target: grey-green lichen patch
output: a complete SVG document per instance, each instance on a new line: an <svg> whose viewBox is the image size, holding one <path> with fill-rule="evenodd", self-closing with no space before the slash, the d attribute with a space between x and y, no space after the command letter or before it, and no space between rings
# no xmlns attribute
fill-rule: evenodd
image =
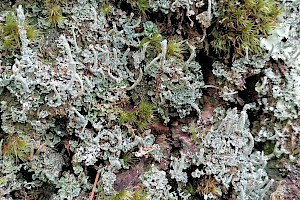
<svg viewBox="0 0 300 200"><path fill-rule="evenodd" d="M278 20L278 27L267 34L272 25L276 25L276 1L198 1L134 0L126 1L66 0L28 1L19 0L14 2L4 1L0 4L0 34L8 39L12 32L7 32L7 28L13 25L14 40L6 40L16 44L13 51L3 47L4 41L0 41L0 145L0 197L4 199L90 199L117 199L122 196L128 199L265 199L296 194L284 192L293 180L298 181L299 161L299 30L299 1L281 1L282 12ZM30 37L29 21L37 31L37 38ZM214 54L213 49L220 51L229 56L224 58ZM227 38L226 49L217 47ZM258 11L246 6L254 3ZM282 178L286 179L285 184L280 184ZM268 15L254 18L262 13ZM236 8L229 17L232 8ZM267 52L257 51L262 48Z"/></svg>

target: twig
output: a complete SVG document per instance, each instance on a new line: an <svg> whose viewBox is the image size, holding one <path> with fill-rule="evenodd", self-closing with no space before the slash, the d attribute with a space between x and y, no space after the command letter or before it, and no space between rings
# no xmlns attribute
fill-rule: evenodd
<svg viewBox="0 0 300 200"><path fill-rule="evenodd" d="M100 171L97 171L97 172L93 186L92 191L90 194L90 200L93 200L94 198L94 193L96 189L97 184L99 179L100 173Z"/></svg>

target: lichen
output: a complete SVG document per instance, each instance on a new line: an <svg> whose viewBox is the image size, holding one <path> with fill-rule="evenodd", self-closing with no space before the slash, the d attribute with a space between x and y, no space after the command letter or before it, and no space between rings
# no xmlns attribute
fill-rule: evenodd
<svg viewBox="0 0 300 200"><path fill-rule="evenodd" d="M5 1L0 4L0 97L0 199L7 199L156 199L258 199L284 197L297 198L297 185L291 184L299 180L299 138L300 132L299 119L299 26L299 1L251 0L242 1L224 0L220 1L176 0L130 0L126 1L86 0Z"/></svg>

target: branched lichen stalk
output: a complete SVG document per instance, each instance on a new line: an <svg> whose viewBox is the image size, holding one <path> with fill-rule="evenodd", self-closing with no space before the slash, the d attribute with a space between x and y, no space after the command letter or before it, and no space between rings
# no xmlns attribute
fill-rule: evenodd
<svg viewBox="0 0 300 200"><path fill-rule="evenodd" d="M167 48L167 41L165 38L161 43L161 47L162 51L161 55L160 64L161 70L163 71L166 58Z"/></svg>
<svg viewBox="0 0 300 200"><path fill-rule="evenodd" d="M26 35L26 31L24 26L25 24L25 17L24 12L22 8L22 5L19 5L18 9L17 7L18 24L20 38L22 45L22 51L23 53L26 52L29 42Z"/></svg>
<svg viewBox="0 0 300 200"><path fill-rule="evenodd" d="M12 69L14 73L11 77L10 80L14 78L16 81L20 82L23 87L25 91L25 92L29 93L30 92L28 84L26 80L26 79L21 76L19 70L20 72L20 62L16 59L15 63L12 67Z"/></svg>
<svg viewBox="0 0 300 200"><path fill-rule="evenodd" d="M73 84L73 83L76 79L80 84L81 91L77 94L82 94L84 89L83 84L83 82L81 78L77 72L76 71L76 63L73 58L71 51L71 49L67 40L65 36L66 35L61 35L61 38L67 54L69 59L69 68L71 72L71 79L67 85L64 89L64 90L68 90Z"/></svg>
<svg viewBox="0 0 300 200"><path fill-rule="evenodd" d="M143 72L141 68L139 70L139 76L133 85L128 88L127 89L127 90L131 90L135 88L141 81L143 76Z"/></svg>
<svg viewBox="0 0 300 200"><path fill-rule="evenodd" d="M73 27L71 28L73 39L73 40L76 52L78 53L80 50L77 44L76 36L75 31L75 27Z"/></svg>
<svg viewBox="0 0 300 200"><path fill-rule="evenodd" d="M93 53L94 59L93 67L94 69L93 68L92 73L94 73L96 69L98 69L97 71L104 77L105 77L104 73L101 67L98 67L98 55L93 45L91 45L89 46Z"/></svg>
<svg viewBox="0 0 300 200"><path fill-rule="evenodd" d="M145 72L148 71L149 68L153 65L154 65L154 63L158 61L160 58L161 60L162 54L161 52L157 57L156 57L146 66L144 70Z"/></svg>
<svg viewBox="0 0 300 200"><path fill-rule="evenodd" d="M189 58L186 62L188 65L193 59L194 61L194 58L196 57L196 53L195 49L196 51L196 47L190 44L188 43L190 42L186 42L191 51L190 53L190 57Z"/></svg>

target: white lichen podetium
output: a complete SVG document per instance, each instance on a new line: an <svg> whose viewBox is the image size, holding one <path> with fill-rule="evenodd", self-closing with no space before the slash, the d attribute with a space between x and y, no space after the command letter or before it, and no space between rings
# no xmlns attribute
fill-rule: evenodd
<svg viewBox="0 0 300 200"><path fill-rule="evenodd" d="M77 80L79 82L80 86L80 91L78 92L78 96L83 93L84 89L83 82L81 78L77 72L76 71L76 63L73 58L71 51L71 49L67 40L65 36L66 35L62 35L60 36L60 40L61 40L69 59L69 70L71 73L71 79L67 85L65 86L64 90L69 90L72 86L75 80Z"/></svg>
<svg viewBox="0 0 300 200"><path fill-rule="evenodd" d="M20 38L22 45L22 53L23 55L26 51L28 47L29 41L27 38L26 34L25 25L24 27L25 23L25 17L24 12L22 6L23 5L19 5L19 7L17 9L18 25Z"/></svg>
<svg viewBox="0 0 300 200"><path fill-rule="evenodd" d="M28 48L29 40L27 39L25 27L25 17L24 12L21 5L17 8L18 25L20 38L22 45L21 51L22 55L20 62L17 58L15 61L15 63L12 67L12 70L14 74L10 77L10 80L14 79L21 84L25 92L29 93L30 91L29 86L26 80L23 76L21 76L20 72L24 67L28 67L33 65L32 58L31 58L33 54L32 49Z"/></svg>
<svg viewBox="0 0 300 200"><path fill-rule="evenodd" d="M252 107L248 104L246 104L241 112L240 117L240 119L238 125L238 129L241 130L246 126L247 128L249 125L249 123L247 123L248 117L247 113L246 111ZM249 142L246 149L244 149L245 155L250 155L253 149L254 145L254 139L250 131L246 132L248 133Z"/></svg>
<svg viewBox="0 0 300 200"><path fill-rule="evenodd" d="M250 104L246 104L240 113L237 108L229 109L221 122L216 123L214 127L207 134L203 140L204 150L200 161L198 153L193 156L190 156L192 163L198 165L202 163L204 167L194 172L193 176L201 176L198 171L203 170L204 173L212 175L217 182L221 184L227 189L232 185L237 196L237 199L245 200L258 199L257 197L264 197L268 188L272 185L273 180L269 178L265 168L269 157L264 155L264 152L256 151L254 148L254 140L250 128L250 123L248 117L247 110L253 109L255 105ZM232 173L232 169L239 171L240 173ZM195 162L197 158L199 161Z"/></svg>

